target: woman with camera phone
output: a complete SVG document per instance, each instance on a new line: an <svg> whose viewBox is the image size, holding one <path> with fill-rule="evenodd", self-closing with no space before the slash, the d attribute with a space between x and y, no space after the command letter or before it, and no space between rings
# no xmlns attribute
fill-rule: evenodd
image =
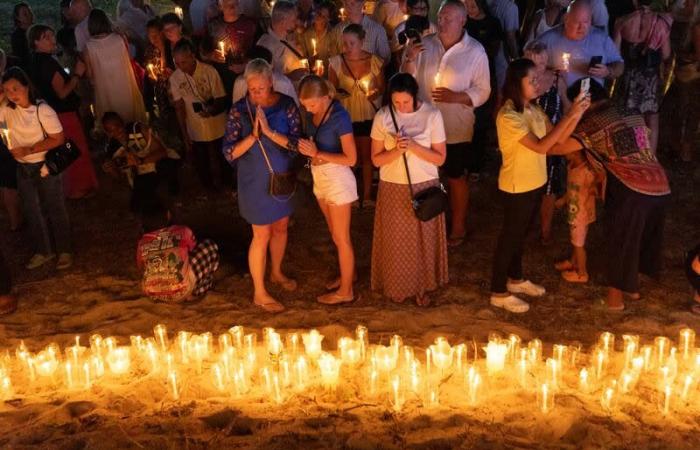
<svg viewBox="0 0 700 450"><path fill-rule="evenodd" d="M297 283L282 272L282 262L286 251L288 222L293 210L296 176L292 169L301 130L301 120L299 110L293 99L273 90L272 65L261 59L254 59L247 64L244 74L249 94L234 104L230 110L222 150L225 158L232 165L237 163L238 205L241 216L251 224L253 235L248 254L248 260L254 287L253 303L268 312L281 312L285 307L269 294L265 285L265 277L268 249L270 254L271 266L270 281L286 291L296 291Z"/></svg>

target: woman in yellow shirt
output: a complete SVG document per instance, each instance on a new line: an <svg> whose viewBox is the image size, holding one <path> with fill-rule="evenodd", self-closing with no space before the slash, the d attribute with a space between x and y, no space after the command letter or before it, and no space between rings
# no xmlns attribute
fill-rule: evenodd
<svg viewBox="0 0 700 450"><path fill-rule="evenodd" d="M530 59L516 59L509 65L502 93L504 102L498 114L496 122L499 145L502 155L502 164L499 175L499 186L504 204L504 221L494 257L491 286L491 304L512 312L523 313L529 309L529 304L515 295L522 294L535 297L545 294L545 288L523 278L521 260L529 223L539 202L547 179L546 166L546 153L551 153L554 146L568 138L591 101L586 97L578 97L570 110L554 127L543 111L533 102L538 96L535 65Z"/></svg>

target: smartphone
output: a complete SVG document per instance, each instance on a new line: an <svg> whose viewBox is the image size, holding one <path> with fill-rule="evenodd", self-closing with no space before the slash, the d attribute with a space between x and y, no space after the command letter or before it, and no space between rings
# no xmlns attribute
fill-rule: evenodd
<svg viewBox="0 0 700 450"><path fill-rule="evenodd" d="M413 28L412 28L405 30L406 37L412 40L414 44L419 44L422 42L421 35L420 31L417 30Z"/></svg>
<svg viewBox="0 0 700 450"><path fill-rule="evenodd" d="M589 68L593 67L597 65L602 64L603 58L602 56L598 55L599 56L595 56L591 57L589 64Z"/></svg>
<svg viewBox="0 0 700 450"><path fill-rule="evenodd" d="M588 95L590 88L590 78L585 78L581 81L580 94L578 95L583 96Z"/></svg>

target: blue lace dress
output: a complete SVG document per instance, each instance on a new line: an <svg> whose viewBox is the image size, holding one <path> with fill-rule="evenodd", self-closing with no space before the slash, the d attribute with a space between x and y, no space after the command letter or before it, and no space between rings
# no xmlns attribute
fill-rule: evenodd
<svg viewBox="0 0 700 450"><path fill-rule="evenodd" d="M274 198L269 194L270 174L259 143L255 143L247 152L237 159L232 156L233 147L242 139L251 134L252 126L248 110L247 96L234 104L230 110L223 142L223 155L231 165L237 164L238 205L241 216L252 225L267 225L291 215L293 211L293 198L286 199ZM292 141L298 140L301 130L300 112L293 99L283 94L279 94L279 101L274 105L263 109L270 127L277 133L285 135ZM281 147L265 136L260 137L273 169L277 173L289 171L297 154ZM251 103L251 110L254 114L254 107Z"/></svg>

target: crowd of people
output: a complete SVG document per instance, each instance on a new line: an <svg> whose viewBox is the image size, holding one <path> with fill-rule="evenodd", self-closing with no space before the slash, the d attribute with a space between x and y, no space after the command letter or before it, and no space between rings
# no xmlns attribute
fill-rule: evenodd
<svg viewBox="0 0 700 450"><path fill-rule="evenodd" d="M86 198L98 191L95 147L104 147L101 169L130 183L132 212L140 217L145 234L137 248L145 292L156 299L187 300L207 293L219 262L216 242L196 240L190 229L174 222L173 208L179 201L183 162L193 165L204 193L234 192L239 213L253 230L248 256L255 305L270 313L283 311L285 306L269 293L265 279L289 292L298 286L282 269L300 170L310 170L315 196L337 251L338 276L328 281L321 303L335 305L355 301L356 259L350 232L354 207L374 212L370 286L397 304L413 297L419 306L430 305L429 293L448 283L448 248L459 248L467 237L470 185L479 181L489 148L498 148L500 158L498 184L504 215L493 257L490 304L518 314L530 309L523 297L543 296L546 289L525 277L521 261L533 217L539 217L542 244L550 244L555 209L565 207L570 230L571 256L553 264L567 283L589 282L585 244L588 227L596 221L596 200L605 198L608 304L610 311L623 310L625 298L639 298L638 273L659 274L664 222L670 187L657 155L660 139L659 114L666 94L675 95L671 127L677 137L668 150L689 163L696 154L699 109L692 99L700 92L700 1L677 0L665 9L653 1L555 0L430 0L296 0L178 0L176 10L159 15L145 0L119 0L114 17L85 0L61 0L61 29L36 23L29 4L16 4L10 50L0 53L3 147L0 151L0 186L11 229L19 230L26 220L35 250L25 269L32 270L55 262L60 271L72 266L69 217L64 200ZM62 171L50 162L63 154L71 154L71 163ZM14 310L16 299L1 295L0 313ZM3 294L9 294L9 283L2 281ZM173 150L173 137L182 145Z"/></svg>

